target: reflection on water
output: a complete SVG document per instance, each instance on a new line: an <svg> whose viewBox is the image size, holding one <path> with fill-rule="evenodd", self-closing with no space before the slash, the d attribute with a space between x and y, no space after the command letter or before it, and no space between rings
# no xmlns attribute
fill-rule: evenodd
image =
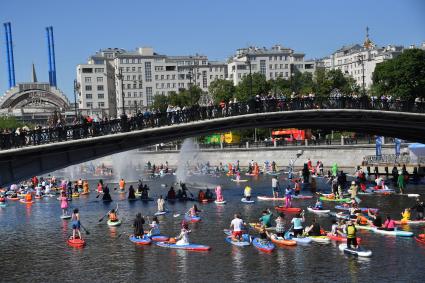
<svg viewBox="0 0 425 283"><path fill-rule="evenodd" d="M425 247L410 238L391 237L361 230L357 233L362 239L363 247L373 250L373 257L369 259L357 258L340 252L336 243L300 245L293 247L278 247L272 254L265 254L252 247L239 248L225 242L223 229L228 228L235 213L240 213L246 222L256 221L264 208L275 206L274 202L258 201L253 205L240 203L244 187L231 182L228 177L210 178L209 183L220 183L224 187L223 194L228 203L221 206L211 203L199 206L202 211L202 221L191 226L190 242L212 246L211 252L194 252L167 249L154 246L136 246L127 239L132 232L131 223L136 213L152 217L156 210L156 202L126 201L126 195L112 190L113 202L105 204L94 193L72 201L70 209L80 208L82 224L90 231L90 236L83 233L88 245L82 249L75 249L68 246L65 241L72 232L69 221L60 220L60 202L54 198L38 200L31 206L16 202L9 202L7 208L0 208L0 262L5 263L0 270L0 278L12 281L26 281L30 278L35 281L45 282L70 281L93 282L101 281L126 282L146 281L151 282L227 282L231 281L270 282L282 281L301 282L332 282L336 281L365 282L423 281L422 271L425 260ZM383 217L387 214L398 220L403 207L413 207L414 199L397 196L382 197L362 197L364 207L380 207ZM193 203L177 202L167 204L170 213L159 218L162 235L174 236L179 233L182 217L173 217L174 213L185 213ZM270 177L266 176L246 183L253 188L253 195L270 195ZM99 219L118 204L122 225L118 227L108 227L105 219L99 223ZM169 176L149 183L152 195L165 195L167 190L159 185L162 183L172 184L173 179ZM303 208L313 204L314 200L295 200L294 204ZM319 217L319 223L326 229L330 229L331 218ZM410 230L416 234L424 231L422 227L406 226L401 229ZM423 192L423 187L410 188L412 193ZM312 215L306 212L307 224L311 223ZM289 222L293 215L287 214L284 218ZM92 181L89 186L94 189L97 181ZM325 207L333 208L334 204L325 203Z"/></svg>

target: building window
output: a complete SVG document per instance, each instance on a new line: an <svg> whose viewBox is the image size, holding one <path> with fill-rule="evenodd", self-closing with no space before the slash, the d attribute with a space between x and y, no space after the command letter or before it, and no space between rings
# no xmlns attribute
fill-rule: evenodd
<svg viewBox="0 0 425 283"><path fill-rule="evenodd" d="M85 88L86 91L91 91L92 90L92 86L90 85L86 85Z"/></svg>
<svg viewBox="0 0 425 283"><path fill-rule="evenodd" d="M136 71L136 67L132 67L132 72L135 72Z"/></svg>
<svg viewBox="0 0 425 283"><path fill-rule="evenodd" d="M138 72L142 72L142 68L140 67L138 67Z"/></svg>
<svg viewBox="0 0 425 283"><path fill-rule="evenodd" d="M86 94L86 99L92 99L92 94Z"/></svg>
<svg viewBox="0 0 425 283"><path fill-rule="evenodd" d="M98 95L98 99L104 99L104 94L103 93L99 93Z"/></svg>
<svg viewBox="0 0 425 283"><path fill-rule="evenodd" d="M104 86L102 85L98 85L97 88L98 91L103 91L104 90Z"/></svg>
<svg viewBox="0 0 425 283"><path fill-rule="evenodd" d="M272 70L273 69L273 65L271 64L269 64L269 69Z"/></svg>
<svg viewBox="0 0 425 283"><path fill-rule="evenodd" d="M98 107L101 108L105 106L105 103L103 102L98 102Z"/></svg>
<svg viewBox="0 0 425 283"><path fill-rule="evenodd" d="M152 87L147 87L146 90L146 96L147 106L148 106L152 105L153 101L152 92Z"/></svg>
<svg viewBox="0 0 425 283"><path fill-rule="evenodd" d="M91 77L85 77L85 83L91 83Z"/></svg>
<svg viewBox="0 0 425 283"><path fill-rule="evenodd" d="M87 102L86 105L87 108L92 108L93 107L93 103L91 102Z"/></svg>
<svg viewBox="0 0 425 283"><path fill-rule="evenodd" d="M152 62L145 62L145 81L147 82L151 82L152 80L151 63Z"/></svg>
<svg viewBox="0 0 425 283"><path fill-rule="evenodd" d="M101 82L99 83L103 82L103 77L97 77L97 81L98 83Z"/></svg>
<svg viewBox="0 0 425 283"><path fill-rule="evenodd" d="M104 68L95 68L95 73L103 73L104 72Z"/></svg>
<svg viewBox="0 0 425 283"><path fill-rule="evenodd" d="M273 73L270 73L270 78L273 78Z"/></svg>
<svg viewBox="0 0 425 283"><path fill-rule="evenodd" d="M266 61L264 60L260 60L260 73L264 75L266 75Z"/></svg>

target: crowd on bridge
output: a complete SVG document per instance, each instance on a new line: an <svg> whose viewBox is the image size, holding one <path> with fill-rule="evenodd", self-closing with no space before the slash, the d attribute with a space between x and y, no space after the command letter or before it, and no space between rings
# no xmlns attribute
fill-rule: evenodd
<svg viewBox="0 0 425 283"><path fill-rule="evenodd" d="M246 102L238 102L234 100L217 104L209 104L205 106L195 105L182 107L169 105L165 111L158 109L147 109L131 115L123 114L117 118L104 118L86 116L82 115L75 119L72 124L66 125L64 119L58 116L51 120L46 128L38 125L31 129L27 126L15 129L0 129L0 149L8 149L31 145L35 145L68 140L73 140L90 137L144 129L201 120L255 113L260 113L280 111L289 111L319 109L366 109L390 111L417 112L421 113L425 112L425 103L419 99L411 101L403 101L399 99L394 99L390 96L382 96L381 98L365 96L345 96L337 93L332 97L317 97L313 94L303 96L277 97L270 94L262 96L258 95Z"/></svg>

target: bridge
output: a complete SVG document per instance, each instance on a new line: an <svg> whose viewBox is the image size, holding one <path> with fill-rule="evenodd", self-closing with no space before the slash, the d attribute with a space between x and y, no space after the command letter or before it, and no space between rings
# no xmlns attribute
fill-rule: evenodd
<svg viewBox="0 0 425 283"><path fill-rule="evenodd" d="M108 134L102 135L96 130L86 131L87 137L84 136L84 127L69 128L62 134L49 131L39 132L33 132L29 140L32 145L0 151L0 184L9 184L33 176L112 154L162 142L236 129L268 127L325 129L329 130L352 131L393 137L425 143L425 114L379 110L359 109L311 109L307 110L294 110L271 112L247 113L238 113L233 116L224 116L213 118L207 115L202 117L202 112L197 111L198 116L182 116L178 124L168 124L173 122L172 117L164 113L149 120L153 123L150 128L138 129L138 124L131 124L133 120L115 120L108 123ZM52 139L51 143L46 143L46 137ZM142 125L148 125L145 121Z"/></svg>

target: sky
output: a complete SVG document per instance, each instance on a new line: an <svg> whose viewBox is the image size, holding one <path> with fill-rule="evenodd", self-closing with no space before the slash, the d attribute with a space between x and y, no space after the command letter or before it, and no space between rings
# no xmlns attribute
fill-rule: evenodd
<svg viewBox="0 0 425 283"><path fill-rule="evenodd" d="M76 64L86 63L88 57L103 48L116 47L131 50L141 46L152 46L157 53L169 55L189 55L197 53L206 55L212 60L225 60L234 53L236 49L250 46L269 47L275 44L280 44L306 54L306 58L322 58L344 45L364 42L366 25L370 28L370 37L379 46L394 44L406 46L425 42L425 0L358 0L354 1L330 0L298 0L294 1L278 0L157 0L153 1L133 0L112 1L108 0L0 0L0 23L11 22L12 26L16 82L26 82L31 80L31 63L35 64L39 81L48 81L48 56L45 27L54 26L57 78L58 86L69 98L73 97L73 81L76 76ZM8 87L4 26L0 27L0 94L4 93Z"/></svg>

